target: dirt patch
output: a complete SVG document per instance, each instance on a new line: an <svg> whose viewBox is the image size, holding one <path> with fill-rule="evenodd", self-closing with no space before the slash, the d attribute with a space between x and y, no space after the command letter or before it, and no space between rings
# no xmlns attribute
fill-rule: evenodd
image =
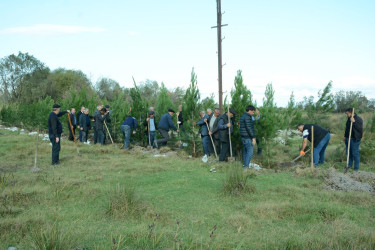
<svg viewBox="0 0 375 250"><path fill-rule="evenodd" d="M350 191L357 191L371 193L375 193L375 188L370 183L364 182L366 176L366 181L368 176L373 176L373 174L365 172L349 174L349 175L339 172L333 168L328 168L325 179L325 184L324 188L329 190Z"/></svg>

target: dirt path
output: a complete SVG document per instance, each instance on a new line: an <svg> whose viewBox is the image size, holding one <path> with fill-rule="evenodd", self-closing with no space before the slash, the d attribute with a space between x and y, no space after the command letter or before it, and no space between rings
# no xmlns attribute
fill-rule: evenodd
<svg viewBox="0 0 375 250"><path fill-rule="evenodd" d="M328 168L325 178L325 184L324 188L329 190L352 191L357 191L371 193L375 193L375 173L360 171L353 173L349 174L345 174L340 172L333 168Z"/></svg>

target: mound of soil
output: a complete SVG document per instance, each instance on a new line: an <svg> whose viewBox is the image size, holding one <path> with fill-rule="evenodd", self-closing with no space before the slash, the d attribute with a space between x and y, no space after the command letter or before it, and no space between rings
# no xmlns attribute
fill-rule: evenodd
<svg viewBox="0 0 375 250"><path fill-rule="evenodd" d="M359 172L347 175L343 173L339 172L333 168L328 168L325 179L325 184L324 188L329 190L352 191L357 191L371 193L375 193L375 188L371 184L366 182L369 178L374 177L374 173L363 172Z"/></svg>

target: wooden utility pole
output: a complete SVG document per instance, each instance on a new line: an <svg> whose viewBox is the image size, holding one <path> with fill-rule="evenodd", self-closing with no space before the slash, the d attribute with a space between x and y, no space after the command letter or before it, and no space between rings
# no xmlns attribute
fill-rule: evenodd
<svg viewBox="0 0 375 250"><path fill-rule="evenodd" d="M219 105L220 111L223 111L223 99L222 94L223 96L222 83L222 45L222 39L223 41L221 34L221 27L226 26L228 25L226 24L222 25L221 22L222 17L221 6L221 0L217 0L217 26L210 27L213 28L217 28L217 32L218 52L218 84L219 92L218 90L219 96Z"/></svg>

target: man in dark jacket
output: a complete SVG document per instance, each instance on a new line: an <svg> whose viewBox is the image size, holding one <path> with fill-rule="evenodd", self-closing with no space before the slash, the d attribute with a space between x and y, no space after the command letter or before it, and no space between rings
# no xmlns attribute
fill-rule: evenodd
<svg viewBox="0 0 375 250"><path fill-rule="evenodd" d="M347 118L344 139L346 146L346 152L348 152L348 145L349 139L350 125L352 122L352 132L350 138L349 161L348 165L345 169L345 174L353 165L353 160L354 162L354 171L358 171L359 170L360 158L359 148L363 134L363 121L361 117L360 117L356 114L353 115L353 108L347 108L346 111Z"/></svg>
<svg viewBox="0 0 375 250"><path fill-rule="evenodd" d="M157 129L157 124L155 120L154 113L154 111L150 111L148 112L148 116L145 120L143 124L145 128L145 132L147 140L147 145L151 146L154 145L155 133ZM149 128L150 130L150 131L148 130ZM149 137L150 135L150 139Z"/></svg>
<svg viewBox="0 0 375 250"><path fill-rule="evenodd" d="M172 117L174 114L175 113L174 110L170 109L168 109L168 113L165 113L161 118L158 125L158 130L159 132L163 138L155 141L155 147L158 148L158 145L166 145L169 139L169 133L168 133L170 129L171 128L176 131L179 132L179 131L175 126L172 121Z"/></svg>
<svg viewBox="0 0 375 250"><path fill-rule="evenodd" d="M136 129L138 124L136 118L131 116L130 112L128 116L126 119L125 119L120 128L123 133L124 137L124 149L127 150L129 149L131 135L133 130L133 134L137 133L136 132Z"/></svg>
<svg viewBox="0 0 375 250"><path fill-rule="evenodd" d="M80 129L79 123L80 119L80 117L83 113L85 109L86 108L82 106L79 112L77 112L76 119L77 123L77 127L79 131L79 141L82 141L82 133Z"/></svg>
<svg viewBox="0 0 375 250"><path fill-rule="evenodd" d="M62 125L58 117L60 117L67 113L71 113L70 112L69 110L60 112L60 105L56 104L54 104L52 108L52 112L49 114L48 123L49 138L52 144L52 165L58 165L59 163L59 153L61 148L60 146L60 142L62 131Z"/></svg>
<svg viewBox="0 0 375 250"><path fill-rule="evenodd" d="M67 124L68 122L69 138L67 138L71 141L74 141L75 133L76 135L75 131L77 127L77 120L75 114L76 111L75 108L71 108L71 111L69 115L70 121L70 123L68 118ZM70 125L72 125L72 129L71 127Z"/></svg>
<svg viewBox="0 0 375 250"><path fill-rule="evenodd" d="M176 112L177 118L177 122L179 130L183 133L184 136L186 132L184 126L184 121L182 111L182 105L179 105L178 110L177 114Z"/></svg>
<svg viewBox="0 0 375 250"><path fill-rule="evenodd" d="M314 124L299 124L298 126L298 130L302 133L303 137L303 141L302 148L300 152L301 157L305 155L304 149L305 150L307 144L307 140L312 141L312 127L314 127L313 148L313 161L316 168L319 164L323 164L325 160L325 151L327 146L328 146L330 139L330 132L326 129L318 125Z"/></svg>
<svg viewBox="0 0 375 250"><path fill-rule="evenodd" d="M199 111L199 114L201 118L200 121L197 122L196 125L200 126L200 130L202 141L203 150L205 154L205 155L210 156L210 152L209 147L210 140L208 132L207 123L209 116L203 111Z"/></svg>
<svg viewBox="0 0 375 250"><path fill-rule="evenodd" d="M95 145L98 141L98 133L96 128L96 124L95 117L98 117L96 116L100 115L100 111L102 110L103 106L104 105L99 105L98 104L97 109L94 113L94 127L93 125L94 133L94 143Z"/></svg>
<svg viewBox="0 0 375 250"><path fill-rule="evenodd" d="M97 133L97 143L99 143L102 145L104 145L105 135L105 128L106 130L104 123L107 118L108 114L108 111L105 109L107 108L101 108L99 115L98 112L95 116L95 125Z"/></svg>
<svg viewBox="0 0 375 250"><path fill-rule="evenodd" d="M85 108L83 114L80 115L80 118L79 123L81 134L82 132L81 142L86 143L87 143L88 136L88 132L91 127L91 122L89 114L89 109L87 108Z"/></svg>
<svg viewBox="0 0 375 250"><path fill-rule="evenodd" d="M210 152L214 152L214 148L213 147L215 146L217 154L220 154L221 150L220 135L218 127L218 123L220 119L220 110L219 108L215 108L214 112L212 114L209 118L208 120L209 128L210 128L209 135L211 135L214 143L214 145L213 146L211 141L209 144L209 148Z"/></svg>
<svg viewBox="0 0 375 250"><path fill-rule="evenodd" d="M221 116L219 120L218 127L220 131L220 139L222 146L220 154L219 161L225 161L228 152L230 153L229 131L228 130L230 129L231 136L233 133L233 119L232 119L236 114L235 110L231 107L229 110L229 115L230 119L228 121L228 114L226 113Z"/></svg>
<svg viewBox="0 0 375 250"><path fill-rule="evenodd" d="M241 141L243 145L243 168L246 169L250 167L251 157L252 159L253 153L253 147L256 143L256 136L254 127L254 123L253 116L255 112L255 107L251 105L250 105L246 107L246 112L241 116L240 121L240 128L239 133L241 137Z"/></svg>

